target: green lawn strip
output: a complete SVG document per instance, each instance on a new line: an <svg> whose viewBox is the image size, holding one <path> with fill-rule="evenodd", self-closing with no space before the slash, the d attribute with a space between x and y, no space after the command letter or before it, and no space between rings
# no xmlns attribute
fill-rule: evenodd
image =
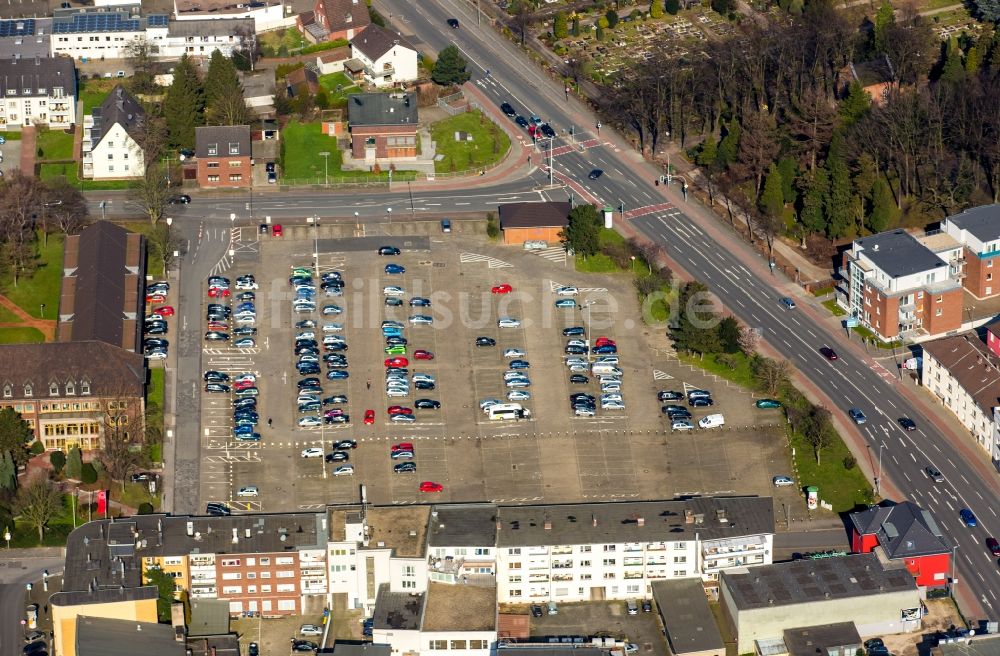
<svg viewBox="0 0 1000 656"><path fill-rule="evenodd" d="M36 148L42 152L38 159L44 161L64 161L73 159L73 145L74 137L72 133L68 133L60 130L44 129L39 129L37 136Z"/></svg>
<svg viewBox="0 0 1000 656"><path fill-rule="evenodd" d="M164 406L165 390L165 369L154 368L150 370L150 381L147 390L147 404L150 402L156 403L161 412Z"/></svg>
<svg viewBox="0 0 1000 656"><path fill-rule="evenodd" d="M10 310L5 307L0 306L0 322L7 323L16 323L21 321L21 317L17 314L11 310Z"/></svg>
<svg viewBox="0 0 1000 656"><path fill-rule="evenodd" d="M17 141L21 140L21 131L0 131L0 135L7 141Z"/></svg>
<svg viewBox="0 0 1000 656"><path fill-rule="evenodd" d="M137 509L140 504L144 503L151 503L155 508L159 502L159 495L150 495L147 482L137 483L129 483L124 484L124 492L119 484L113 484L111 487L112 498L127 506Z"/></svg>
<svg viewBox="0 0 1000 656"><path fill-rule="evenodd" d="M325 75L319 77L319 83L328 93L329 97L332 102L345 102L349 94L360 92L360 88L342 72L337 72Z"/></svg>
<svg viewBox="0 0 1000 656"><path fill-rule="evenodd" d="M282 142L283 158L282 164L283 178L291 184L322 184L327 178L332 184L347 179L361 181L388 181L388 172L373 174L366 171L341 170L342 154L338 148L336 139L322 133L322 126L318 123L309 123L305 124L295 121L290 121L282 132ZM413 172L401 171L393 175L394 180L414 179ZM324 162L325 158L319 155L320 151L330 153L328 163Z"/></svg>
<svg viewBox="0 0 1000 656"><path fill-rule="evenodd" d="M44 334L35 328L29 327L12 327L10 328L0 328L0 344L37 343L41 343L45 341Z"/></svg>
<svg viewBox="0 0 1000 656"><path fill-rule="evenodd" d="M743 353L727 354L706 354L702 357L696 354L686 354L678 353L678 361L694 366L719 377L730 381L747 388L752 388L753 382L750 369L749 360ZM719 356L730 358L735 362L735 367L727 362L718 362Z"/></svg>
<svg viewBox="0 0 1000 656"><path fill-rule="evenodd" d="M814 297L821 297L834 292L834 287L822 287L824 288L814 289L811 292Z"/></svg>
<svg viewBox="0 0 1000 656"><path fill-rule="evenodd" d="M847 313L842 307L838 305L836 299L830 299L821 303L825 307L835 316L845 316Z"/></svg>
<svg viewBox="0 0 1000 656"><path fill-rule="evenodd" d="M33 317L41 318L40 304L46 304L46 318L53 319L57 317L62 274L63 234L49 234L47 245L43 244L43 238L39 235L36 247L38 255L35 271L29 275L21 274L15 287L12 275L7 271L0 279L0 288L3 294Z"/></svg>
<svg viewBox="0 0 1000 656"><path fill-rule="evenodd" d="M857 326L851 329L868 340L872 344L878 348L884 350L890 350L894 348L901 348L902 344L898 339L890 342L884 342L876 337L875 333L869 329L863 326Z"/></svg>
<svg viewBox="0 0 1000 656"><path fill-rule="evenodd" d="M486 167L493 164L506 155L510 146L510 139L502 129L484 116L480 110L476 110L455 115L437 122L431 125L431 136L435 143L436 155L441 158L435 160L435 171L440 173L469 170ZM459 141L455 140L456 132L464 132L472 137L472 141Z"/></svg>
<svg viewBox="0 0 1000 656"><path fill-rule="evenodd" d="M794 461L799 483L802 487L815 486L819 488L819 498L833 506L833 511L838 513L843 512L870 501L871 485L856 464L850 471L844 467L844 459L851 454L843 440L838 434L831 445L821 451L818 465L812 447L802 435L792 432L790 438L790 443L794 451Z"/></svg>

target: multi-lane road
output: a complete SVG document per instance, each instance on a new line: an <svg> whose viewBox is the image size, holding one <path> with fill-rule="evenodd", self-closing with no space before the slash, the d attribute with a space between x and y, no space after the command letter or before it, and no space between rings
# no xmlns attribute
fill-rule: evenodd
<svg viewBox="0 0 1000 656"><path fill-rule="evenodd" d="M748 325L759 328L769 345L793 362L805 380L829 399L832 411L843 417L849 407L862 408L869 421L858 428L870 450L872 463L881 455L882 479L927 509L957 548L955 568L966 616L996 616L1000 608L1000 571L983 544L986 535L1000 536L1000 487L994 473L970 466L953 451L961 436L942 434L871 361L841 343L842 338L806 309L787 311L776 302L779 296L795 293L792 283L770 273L762 259L713 221L668 203L653 181L660 172L627 149L615 147L596 129L596 119L511 45L487 27L478 27L469 6L450 0L434 0L416 5L397 0L376 0L375 5L405 33L414 35L433 53L454 42L470 59L475 82L494 103L511 102L520 114L541 116L561 134L554 144L554 177L565 186L562 191L540 191L549 173L537 167L528 178L492 186L451 191L413 191L412 207L406 188L355 193L349 197L320 193L298 194L293 201L274 195L254 197L252 223L270 215L274 220L318 214L370 222L385 221L391 206L396 216L495 209L497 203L572 195L576 199L626 209L632 227L663 246L671 258L693 276L707 283L726 307ZM182 261L181 319L200 324L201 281L227 248L226 233L231 212L246 222L249 198L227 196L219 199L201 198L189 206L171 208L186 242L194 245ZM187 417L197 417L200 332L196 329L180 339L178 410ZM197 447L179 449L178 489L197 489ZM976 529L967 529L957 517L960 508L971 508L980 521ZM930 463L945 473L946 483L933 484L922 471ZM831 363L817 352L822 345L836 348L842 357ZM110 215L128 211L127 200L117 198L106 208ZM896 420L907 415L918 423L917 431L904 432ZM453 31L444 27L447 17L459 17L463 28ZM588 180L588 173L597 167L605 172L598 180ZM542 168L548 158L539 151L532 162ZM175 510L196 510L189 501L175 505ZM198 440L195 430L178 432Z"/></svg>

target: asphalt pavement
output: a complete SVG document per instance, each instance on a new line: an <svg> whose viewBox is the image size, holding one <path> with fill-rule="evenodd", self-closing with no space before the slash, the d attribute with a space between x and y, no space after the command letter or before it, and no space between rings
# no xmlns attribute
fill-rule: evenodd
<svg viewBox="0 0 1000 656"><path fill-rule="evenodd" d="M0 656L17 656L22 653L24 630L20 621L25 618L26 583L40 581L43 570L48 569L52 575L62 571L63 558L41 557L10 558L0 553Z"/></svg>

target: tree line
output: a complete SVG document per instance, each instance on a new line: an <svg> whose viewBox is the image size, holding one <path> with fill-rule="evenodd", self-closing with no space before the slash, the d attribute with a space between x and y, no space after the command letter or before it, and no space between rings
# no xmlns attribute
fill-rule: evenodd
<svg viewBox="0 0 1000 656"><path fill-rule="evenodd" d="M744 22L732 39L708 42L700 52L676 59L667 48L652 48L653 59L640 63L609 92L603 108L610 120L634 137L643 151L656 153L667 140L678 142L699 166L711 200L725 196L731 220L744 220L750 232L771 242L776 234L819 235L832 239L893 228L908 213L934 220L972 205L994 202L1000 197L1000 113L996 112L996 99L1000 97L1000 39L989 25L977 37L966 34L940 44L926 19L907 10L897 14L886 2L858 27L849 11L836 9L829 0L809 0L798 17L792 13L764 24ZM851 66L866 62L886 72L890 82L876 104L850 74Z"/></svg>

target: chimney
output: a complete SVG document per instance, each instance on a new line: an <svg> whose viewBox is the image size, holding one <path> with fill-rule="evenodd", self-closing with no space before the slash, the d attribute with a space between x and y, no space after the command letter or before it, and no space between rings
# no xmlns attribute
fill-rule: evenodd
<svg viewBox="0 0 1000 656"><path fill-rule="evenodd" d="M645 523L645 520L643 516L638 516L636 519L637 526L642 527L644 527Z"/></svg>
<svg viewBox="0 0 1000 656"><path fill-rule="evenodd" d="M690 524L694 522L694 517L692 509L685 509L684 514L684 518L685 524Z"/></svg>
<svg viewBox="0 0 1000 656"><path fill-rule="evenodd" d="M543 525L544 530L548 530L547 531L552 529L552 525L551 520L547 519L545 519Z"/></svg>
<svg viewBox="0 0 1000 656"><path fill-rule="evenodd" d="M597 527L598 525L598 521L596 515L597 514L592 514L592 525L593 527Z"/></svg>
<svg viewBox="0 0 1000 656"><path fill-rule="evenodd" d="M232 532L232 542L233 544L237 544L239 540L238 533L238 528L233 527Z"/></svg>

